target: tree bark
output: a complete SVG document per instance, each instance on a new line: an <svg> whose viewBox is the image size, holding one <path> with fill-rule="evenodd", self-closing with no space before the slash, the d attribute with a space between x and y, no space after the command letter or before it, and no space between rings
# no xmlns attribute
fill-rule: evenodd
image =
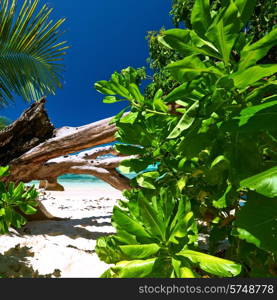
<svg viewBox="0 0 277 300"><path fill-rule="evenodd" d="M54 126L52 125L44 108L45 102L44 98L38 102L34 104L24 112L22 114L18 119L9 126L0 131L0 165L6 165L12 160L19 157L30 150L46 140L52 137L54 130Z"/></svg>
<svg viewBox="0 0 277 300"><path fill-rule="evenodd" d="M0 132L0 165L10 165L10 175L0 179L5 182L12 181L17 183L21 181L27 183L33 180L40 180L40 187L49 190L65 190L57 181L57 178L64 174L87 174L95 176L108 183L115 188L121 190L130 189L129 179L117 172L117 168L122 160L133 157L122 157L115 150L113 146L109 146L99 147L76 154L76 152L115 141L116 126L110 123L111 118L109 118L78 127L64 127L57 129L52 125L44 108L45 103L45 98L32 105L19 118L9 126ZM114 156L106 157L101 157L107 154L111 154Z"/></svg>

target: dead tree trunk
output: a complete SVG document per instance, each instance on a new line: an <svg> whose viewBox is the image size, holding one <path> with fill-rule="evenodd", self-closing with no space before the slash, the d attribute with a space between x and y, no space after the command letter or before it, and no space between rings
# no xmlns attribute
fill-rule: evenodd
<svg viewBox="0 0 277 300"><path fill-rule="evenodd" d="M110 118L79 127L64 127L57 129L52 125L44 108L45 103L45 99L34 104L21 115L19 119L0 132L0 165L10 165L10 175L0 179L5 182L10 181L18 182L21 181L26 183L35 180L41 180L40 186L48 190L63 190L63 188L57 181L57 177L64 174L89 174L97 177L108 183L116 189L123 190L130 188L129 179L117 172L116 168L125 157L119 156L112 146L108 146L100 147L77 154L72 154L80 151L115 141L116 126L110 123ZM104 158L100 156L111 154L114 156Z"/></svg>

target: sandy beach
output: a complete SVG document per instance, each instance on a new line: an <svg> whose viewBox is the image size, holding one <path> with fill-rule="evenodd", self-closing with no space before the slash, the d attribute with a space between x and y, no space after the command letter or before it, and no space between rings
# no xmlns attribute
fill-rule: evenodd
<svg viewBox="0 0 277 300"><path fill-rule="evenodd" d="M47 274L52 273L55 269L59 269L61 277L76 277L80 278L89 277L98 277L109 267L105 263L100 261L94 250L97 238L114 232L114 228L110 225L112 209L115 204L117 199L123 199L121 192L107 185L84 185L80 186L74 185L67 185L64 192L45 192L40 195L40 200L50 213L57 217L66 218L70 218L68 220L56 221L36 221L30 222L20 229L15 231L13 228L9 234L0 235L0 253L3 254L4 252L17 245L29 247L34 256L28 258L30 265L41 274Z"/></svg>

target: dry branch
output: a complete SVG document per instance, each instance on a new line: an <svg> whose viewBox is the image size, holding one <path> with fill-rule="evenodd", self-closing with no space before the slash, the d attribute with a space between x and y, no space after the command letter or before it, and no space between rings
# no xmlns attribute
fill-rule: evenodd
<svg viewBox="0 0 277 300"><path fill-rule="evenodd" d="M34 104L21 115L19 119L14 122L8 127L0 132L0 165L10 165L10 175L0 180L17 182L21 181L26 183L36 179L41 181L40 187L50 190L63 190L63 188L57 181L57 177L66 174L87 174L95 176L108 183L116 189L123 190L130 188L129 179L118 173L116 169L122 160L127 158L119 155L112 146L99 147L92 149L73 155L72 154L76 152L115 141L116 126L110 123L111 118L104 119L93 123L78 127L64 127L57 129L54 128L49 119L44 107L45 103L45 99ZM114 156L106 157L102 156L109 154Z"/></svg>

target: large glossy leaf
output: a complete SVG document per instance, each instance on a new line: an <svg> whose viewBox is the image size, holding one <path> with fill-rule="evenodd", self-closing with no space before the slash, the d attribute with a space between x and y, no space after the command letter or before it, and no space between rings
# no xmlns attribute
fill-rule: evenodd
<svg viewBox="0 0 277 300"><path fill-rule="evenodd" d="M148 276L153 270L155 264L156 258L151 258L153 259L141 260L123 261L117 264L113 267L111 269L114 278L143 278Z"/></svg>
<svg viewBox="0 0 277 300"><path fill-rule="evenodd" d="M250 189L253 189L258 193L267 197L273 198L277 197L277 167L273 167L261 173L255 175L251 177L245 179L240 182L241 187L246 187Z"/></svg>
<svg viewBox="0 0 277 300"><path fill-rule="evenodd" d="M152 256L157 253L160 249L160 246L154 243L154 244L134 245L123 245L118 247L121 249L121 250L128 258L133 259L143 259L148 258Z"/></svg>
<svg viewBox="0 0 277 300"><path fill-rule="evenodd" d="M163 220L160 217L158 213L148 201L142 196L141 196L138 201L139 201L140 212L144 223L147 224L148 229L153 235L158 237L163 240L165 240L165 228Z"/></svg>
<svg viewBox="0 0 277 300"><path fill-rule="evenodd" d="M192 270L192 267L187 263L184 267L184 263L182 261L175 258L172 258L172 265L174 269L176 276L175 274L175 278L194 278L198 277L196 273Z"/></svg>
<svg viewBox="0 0 277 300"><path fill-rule="evenodd" d="M189 227L195 222L194 217L192 212L189 212L184 215L179 215L179 217L176 224L171 233L169 240L174 243L178 244L180 241L177 240L179 239L183 239L184 242L188 242L188 240L185 240L184 237L185 237L191 232L189 232L191 228Z"/></svg>
<svg viewBox="0 0 277 300"><path fill-rule="evenodd" d="M277 209L277 198L268 198L254 192L250 192L246 203L243 207L238 213L235 223L234 225L238 227L238 231L237 235L242 239L246 240L247 242L255 244L258 247L266 250L273 251L277 253ZM277 172L276 174L276 183L277 181Z"/></svg>
<svg viewBox="0 0 277 300"><path fill-rule="evenodd" d="M163 100L168 103L173 102L180 100L184 100L188 99L190 101L195 101L199 100L204 96L203 92L205 91L196 91L199 86L200 82L200 80L192 80L194 81L186 82L177 87L166 96Z"/></svg>
<svg viewBox="0 0 277 300"><path fill-rule="evenodd" d="M245 70L241 71L235 73L230 76L230 79L233 79L235 87L243 89L251 85L257 81L265 77L270 76L276 73L277 71L277 64L266 64L262 65L257 65L249 68Z"/></svg>
<svg viewBox="0 0 277 300"><path fill-rule="evenodd" d="M233 0L230 0L229 5L223 8L214 19L212 24L205 35L209 40L211 42L216 46L220 53L225 65L228 65L230 57L230 54L236 40L238 34L243 24L239 18L239 11Z"/></svg>
<svg viewBox="0 0 277 300"><path fill-rule="evenodd" d="M172 63L166 66L166 69L169 70L172 75L175 79L181 83L193 80L199 76L204 73L210 73L214 74L218 76L222 76L222 74L219 69L218 69L214 67L206 67L204 63L197 57L197 56L194 55L187 57L182 60Z"/></svg>
<svg viewBox="0 0 277 300"><path fill-rule="evenodd" d="M178 137L181 133L189 128L193 123L195 119L195 117L191 115L196 110L197 110L199 106L199 102L197 101L186 111L176 126L172 131L168 137L168 139L170 139Z"/></svg>
<svg viewBox="0 0 277 300"><path fill-rule="evenodd" d="M209 4L210 0L196 0L192 10L191 17L191 22L192 26L196 33L203 37L205 33L211 24L210 8Z"/></svg>
<svg viewBox="0 0 277 300"><path fill-rule="evenodd" d="M220 258L199 252L191 250L185 249L176 254L187 258L191 261L191 262L197 264L203 270L207 272L218 276L227 277L231 277L239 275L241 271L241 265L235 263L235 262L225 259Z"/></svg>
<svg viewBox="0 0 277 300"><path fill-rule="evenodd" d="M114 207L112 221L115 225L116 227L119 226L119 227L136 236L144 238L150 238L150 236L143 226L139 224L136 220L133 219L120 209L118 207Z"/></svg>
<svg viewBox="0 0 277 300"><path fill-rule="evenodd" d="M250 66L254 65L256 62L263 58L272 47L276 46L277 32L277 28L275 28L261 39L253 44L247 45L242 49L241 53L241 57L239 65L239 70L243 70Z"/></svg>
<svg viewBox="0 0 277 300"><path fill-rule="evenodd" d="M103 236L97 239L95 250L97 254L101 261L103 261L108 264L115 263L116 263L124 259L126 259L126 257L118 247L116 242L114 236L110 235L112 236Z"/></svg>
<svg viewBox="0 0 277 300"><path fill-rule="evenodd" d="M174 49L185 56L196 54L200 54L209 56L217 58L221 58L215 46L211 43L199 37L194 31L186 29L171 29L164 32L158 39L159 42L170 49Z"/></svg>

